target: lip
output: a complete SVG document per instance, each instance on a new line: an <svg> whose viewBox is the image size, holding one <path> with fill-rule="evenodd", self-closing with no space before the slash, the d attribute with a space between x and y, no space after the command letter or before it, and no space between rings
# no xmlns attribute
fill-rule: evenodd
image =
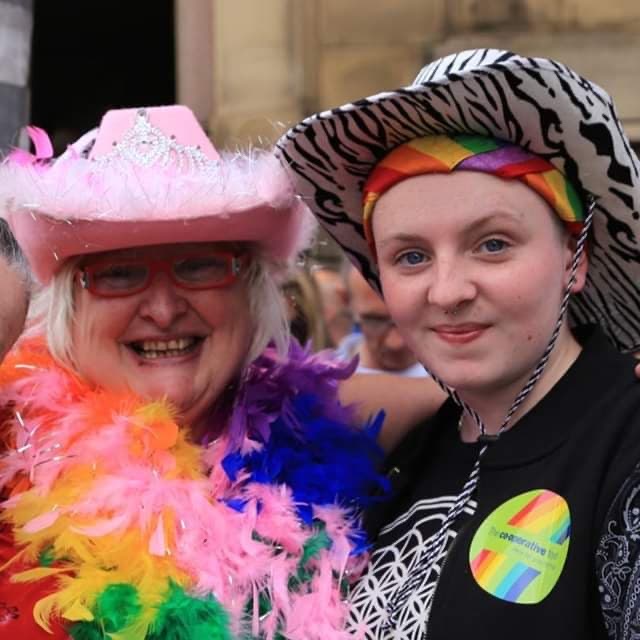
<svg viewBox="0 0 640 640"><path fill-rule="evenodd" d="M119 339L121 344L126 345L133 342L156 341L167 341L192 338L198 338L203 339L207 337L201 332L196 331L192 332L183 331L179 333L165 334L143 334Z"/></svg>
<svg viewBox="0 0 640 640"><path fill-rule="evenodd" d="M454 325L437 325L431 329L442 341L455 345L461 345L470 343L476 340L482 336L489 326L485 324L471 323Z"/></svg>

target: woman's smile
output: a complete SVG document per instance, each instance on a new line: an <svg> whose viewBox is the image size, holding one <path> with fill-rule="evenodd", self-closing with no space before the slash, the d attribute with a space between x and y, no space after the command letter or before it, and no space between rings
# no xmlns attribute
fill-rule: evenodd
<svg viewBox="0 0 640 640"><path fill-rule="evenodd" d="M436 325L432 330L438 338L452 345L464 345L473 342L483 336L489 327L487 324L467 323L455 325L448 324L446 325Z"/></svg>
<svg viewBox="0 0 640 640"><path fill-rule="evenodd" d="M129 349L146 364L150 361L158 361L158 364L163 364L168 361L172 364L177 360L182 361L187 359L191 359L199 354L204 337L191 335L167 338L147 338L126 343L124 346Z"/></svg>

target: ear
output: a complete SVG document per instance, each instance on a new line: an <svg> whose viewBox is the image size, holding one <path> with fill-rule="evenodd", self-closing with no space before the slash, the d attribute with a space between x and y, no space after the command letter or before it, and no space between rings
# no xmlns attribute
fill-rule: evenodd
<svg viewBox="0 0 640 640"><path fill-rule="evenodd" d="M571 290L572 295L578 293L585 287L589 261L588 254L588 244L585 244L576 272L576 278ZM566 284L568 284L571 272L571 267L576 250L577 238L571 234L567 234L567 260L565 266L565 272Z"/></svg>

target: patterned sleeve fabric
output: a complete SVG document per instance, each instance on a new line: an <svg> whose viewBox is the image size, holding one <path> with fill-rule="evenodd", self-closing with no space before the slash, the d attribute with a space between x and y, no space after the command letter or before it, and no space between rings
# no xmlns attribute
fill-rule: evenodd
<svg viewBox="0 0 640 640"><path fill-rule="evenodd" d="M600 541L596 553L596 565L598 588L604 621L609 637L616 640L633 640L640 637L640 465L637 465L616 496L606 517Z"/></svg>

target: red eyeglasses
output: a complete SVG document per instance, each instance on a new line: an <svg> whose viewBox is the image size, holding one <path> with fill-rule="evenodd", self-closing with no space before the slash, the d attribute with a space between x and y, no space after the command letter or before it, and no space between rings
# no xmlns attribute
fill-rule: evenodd
<svg viewBox="0 0 640 640"><path fill-rule="evenodd" d="M79 268L79 280L82 287L99 297L122 297L136 294L146 289L158 273L165 273L176 286L190 290L200 290L227 287L236 280L245 262L245 257L229 252L209 252L184 253L165 260L107 259L97 261Z"/></svg>

